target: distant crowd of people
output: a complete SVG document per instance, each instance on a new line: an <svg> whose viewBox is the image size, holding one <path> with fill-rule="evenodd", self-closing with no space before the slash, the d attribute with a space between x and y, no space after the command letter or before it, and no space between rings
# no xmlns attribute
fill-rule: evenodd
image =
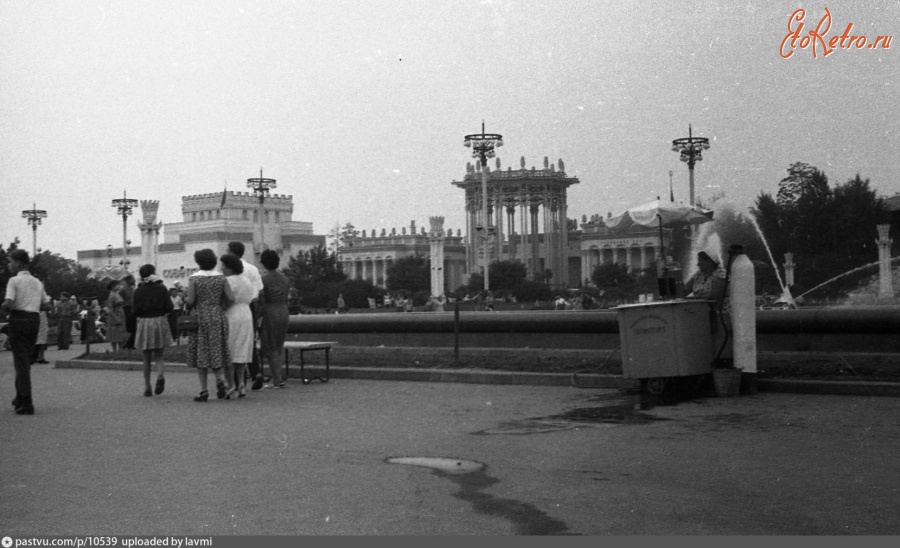
<svg viewBox="0 0 900 548"><path fill-rule="evenodd" d="M108 283L109 294L103 306L95 299L81 299L63 292L57 301L48 296L41 281L29 273L30 256L23 249L10 252L10 278L1 309L9 318L4 327L13 356L15 371L15 398L12 403L17 415L33 415L34 409L30 368L33 363L47 363L44 357L48 335L48 315L57 317L57 345L64 351L71 345L74 330L79 330L82 343L106 339L114 350L135 349L142 353L144 396L161 395L165 389L165 350L182 336L187 336L187 366L197 369L200 390L194 401L205 402L209 399L208 373L211 369L215 379L216 397L220 399L244 398L247 394L247 380L251 390L285 387L283 368L284 344L289 316L288 301L290 281L278 270L280 259L276 252L267 249L259 256L263 271L243 260L244 244L230 241L227 253L218 258L212 249L198 250L193 257L200 270L188 278L187 288L178 283L168 290L156 274L155 266L147 263L139 268L139 283L131 275ZM269 364L270 378L263 377L262 358ZM181 326L179 318L194 319ZM154 368L156 374L155 383L151 383Z"/></svg>

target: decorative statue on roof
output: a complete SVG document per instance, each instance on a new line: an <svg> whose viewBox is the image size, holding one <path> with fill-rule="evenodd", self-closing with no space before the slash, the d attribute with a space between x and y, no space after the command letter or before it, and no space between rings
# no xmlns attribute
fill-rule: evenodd
<svg viewBox="0 0 900 548"><path fill-rule="evenodd" d="M562 172L566 171L565 170L564 164L562 159L560 158L558 161L559 170Z"/></svg>
<svg viewBox="0 0 900 548"><path fill-rule="evenodd" d="M499 157L497 157L496 160L496 169L499 170L501 169L501 161Z"/></svg>
<svg viewBox="0 0 900 548"><path fill-rule="evenodd" d="M521 156L520 163L522 169L525 169L526 167L526 162L524 156Z"/></svg>

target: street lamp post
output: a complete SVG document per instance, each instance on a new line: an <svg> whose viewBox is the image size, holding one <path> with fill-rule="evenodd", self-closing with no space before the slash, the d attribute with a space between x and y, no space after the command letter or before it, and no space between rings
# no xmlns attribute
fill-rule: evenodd
<svg viewBox="0 0 900 548"><path fill-rule="evenodd" d="M258 249L253 250L258 256L266 248L265 244L264 203L266 197L268 196L271 189L276 188L276 179L264 178L262 168L260 168L260 178L249 178L247 181L247 187L253 190L254 195L259 199L259 212L258 212L260 232L260 241Z"/></svg>
<svg viewBox="0 0 900 548"><path fill-rule="evenodd" d="M483 270L484 290L488 292L490 287L489 278L489 251L491 230L489 224L489 213L487 187L487 159L495 156L494 149L503 146L502 134L485 134L483 121L481 134L466 135L464 139L464 146L472 149L472 157L480 159L482 184L482 221L481 234L483 253Z"/></svg>
<svg viewBox="0 0 900 548"><path fill-rule="evenodd" d="M688 164L689 169L690 201L691 206L695 205L694 167L695 163L702 160L702 151L710 148L709 139L701 137L692 137L692 127L689 124L689 136L685 138L681 138L673 140L672 145L672 150L681 154L680 159Z"/></svg>
<svg viewBox="0 0 900 548"><path fill-rule="evenodd" d="M33 251L32 255L33 257L37 255L36 237L37 227L38 225L42 224L42 219L48 216L47 210L36 210L36 204L33 203L33 210L22 210L22 217L27 219L28 224L32 227L33 233Z"/></svg>
<svg viewBox="0 0 900 548"><path fill-rule="evenodd" d="M127 258L127 254L129 241L127 238L127 218L138 205L138 199L127 199L127 193L123 191L123 198L119 199L113 199L111 204L113 208L117 208L117 214L121 215L123 219L123 241L122 254L123 252L122 264L123 270L127 273L129 262Z"/></svg>

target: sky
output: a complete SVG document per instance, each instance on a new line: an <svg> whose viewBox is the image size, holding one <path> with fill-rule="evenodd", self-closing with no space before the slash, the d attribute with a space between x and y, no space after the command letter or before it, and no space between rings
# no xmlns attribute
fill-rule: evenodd
<svg viewBox="0 0 900 548"><path fill-rule="evenodd" d="M619 212L668 193L671 172L676 200L688 200L688 168L671 149L672 140L692 134L711 140L694 172L700 200L720 192L739 209L750 207L761 191L774 194L789 165L802 160L824 171L833 186L861 174L884 197L900 191L900 39L886 48L836 49L826 57L820 48L782 49L792 13L803 8L803 37L831 11L830 39L852 23L851 36L900 36L900 1L865 2L679 1L629 2L598 0L353 1L221 0L88 1L0 0L0 244L19 237L30 250L32 231L20 213L35 206L49 213L37 232L38 246L74 259L78 250L121 245L122 223L110 200L122 197L159 201L162 222L181 222L181 196L227 190L246 191L246 179L263 174L278 181L275 193L294 196L294 220L311 221L317 235L349 222L362 231L427 225L428 216L444 215L446 229L465 229L464 193L450 183L463 177L472 152L463 146L464 136L481 130L503 134L505 145L496 152L503 168L564 161L567 174L580 180L568 193L569 218ZM138 212L129 222L129 238L139 243Z"/></svg>

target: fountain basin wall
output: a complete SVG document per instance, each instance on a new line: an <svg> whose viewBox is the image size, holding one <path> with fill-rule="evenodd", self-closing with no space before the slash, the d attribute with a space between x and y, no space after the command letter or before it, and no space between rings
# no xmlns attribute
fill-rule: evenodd
<svg viewBox="0 0 900 548"><path fill-rule="evenodd" d="M757 312L757 343L759 351L878 353L900 353L900 308L882 307L790 310L766 310ZM461 348L534 348L588 350L612 350L619 345L617 312L608 310L591 311L469 312L459 314L459 344ZM342 345L358 347L454 347L454 312L438 313L402 313L323 315L297 315L290 318L287 339L305 341L333 341Z"/></svg>

